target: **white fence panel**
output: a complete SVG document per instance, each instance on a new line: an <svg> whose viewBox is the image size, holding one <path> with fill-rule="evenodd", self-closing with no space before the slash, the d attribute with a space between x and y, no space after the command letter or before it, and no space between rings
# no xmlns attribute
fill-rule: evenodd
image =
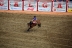
<svg viewBox="0 0 72 48"><path fill-rule="evenodd" d="M38 2L38 11L44 11L51 12L51 2Z"/></svg>
<svg viewBox="0 0 72 48"><path fill-rule="evenodd" d="M53 12L66 12L66 2L54 2L53 5Z"/></svg>
<svg viewBox="0 0 72 48"><path fill-rule="evenodd" d="M0 10L8 10L8 0L0 0Z"/></svg>
<svg viewBox="0 0 72 48"><path fill-rule="evenodd" d="M37 11L37 2L33 0L27 0L25 1L24 2L24 10L29 11Z"/></svg>
<svg viewBox="0 0 72 48"><path fill-rule="evenodd" d="M10 10L22 10L22 0L10 0L10 5L9 3L10 7L9 5Z"/></svg>

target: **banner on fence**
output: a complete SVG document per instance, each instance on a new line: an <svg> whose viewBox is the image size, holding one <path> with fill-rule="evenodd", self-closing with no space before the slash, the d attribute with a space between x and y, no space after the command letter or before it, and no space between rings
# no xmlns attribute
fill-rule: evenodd
<svg viewBox="0 0 72 48"><path fill-rule="evenodd" d="M38 11L44 11L51 12L51 2L52 4L51 0L39 0L38 5Z"/></svg>
<svg viewBox="0 0 72 48"><path fill-rule="evenodd" d="M3 1L5 0L0 0L0 10L8 10L8 0Z"/></svg>
<svg viewBox="0 0 72 48"><path fill-rule="evenodd" d="M69 2L68 3L68 12L72 12L72 1L71 1Z"/></svg>
<svg viewBox="0 0 72 48"><path fill-rule="evenodd" d="M53 12L66 12L66 2L53 2Z"/></svg>
<svg viewBox="0 0 72 48"><path fill-rule="evenodd" d="M51 2L38 2L38 11L46 11L51 12Z"/></svg>
<svg viewBox="0 0 72 48"><path fill-rule="evenodd" d="M25 0L24 3L24 10L31 11L37 11L37 1L33 0Z"/></svg>
<svg viewBox="0 0 72 48"><path fill-rule="evenodd" d="M10 10L22 10L22 0L12 0L8 1L10 2L9 6Z"/></svg>

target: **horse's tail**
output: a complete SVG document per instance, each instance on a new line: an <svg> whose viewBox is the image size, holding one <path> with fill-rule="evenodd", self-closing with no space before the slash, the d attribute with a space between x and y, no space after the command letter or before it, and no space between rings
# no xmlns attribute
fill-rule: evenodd
<svg viewBox="0 0 72 48"><path fill-rule="evenodd" d="M41 23L40 20L37 20L38 27L41 27Z"/></svg>

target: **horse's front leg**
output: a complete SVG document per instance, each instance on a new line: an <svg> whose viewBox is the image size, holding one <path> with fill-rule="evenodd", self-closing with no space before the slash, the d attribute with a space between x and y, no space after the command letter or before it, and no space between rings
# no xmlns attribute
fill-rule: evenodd
<svg viewBox="0 0 72 48"><path fill-rule="evenodd" d="M26 31L28 31L32 28L28 28L28 30Z"/></svg>
<svg viewBox="0 0 72 48"><path fill-rule="evenodd" d="M31 31L29 30L33 27L31 26L30 26L27 31Z"/></svg>

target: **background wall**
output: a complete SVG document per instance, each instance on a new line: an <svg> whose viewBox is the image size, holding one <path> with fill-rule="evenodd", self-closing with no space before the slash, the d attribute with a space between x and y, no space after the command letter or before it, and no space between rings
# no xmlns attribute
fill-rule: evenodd
<svg viewBox="0 0 72 48"><path fill-rule="evenodd" d="M51 1L53 0L39 0L39 2L36 1L38 0L24 0L26 1L20 0L0 0L0 10L20 10L33 11L40 11L53 12L72 12L72 4L71 6L72 2L71 3L72 0L68 1L64 0L54 0L54 2Z"/></svg>

